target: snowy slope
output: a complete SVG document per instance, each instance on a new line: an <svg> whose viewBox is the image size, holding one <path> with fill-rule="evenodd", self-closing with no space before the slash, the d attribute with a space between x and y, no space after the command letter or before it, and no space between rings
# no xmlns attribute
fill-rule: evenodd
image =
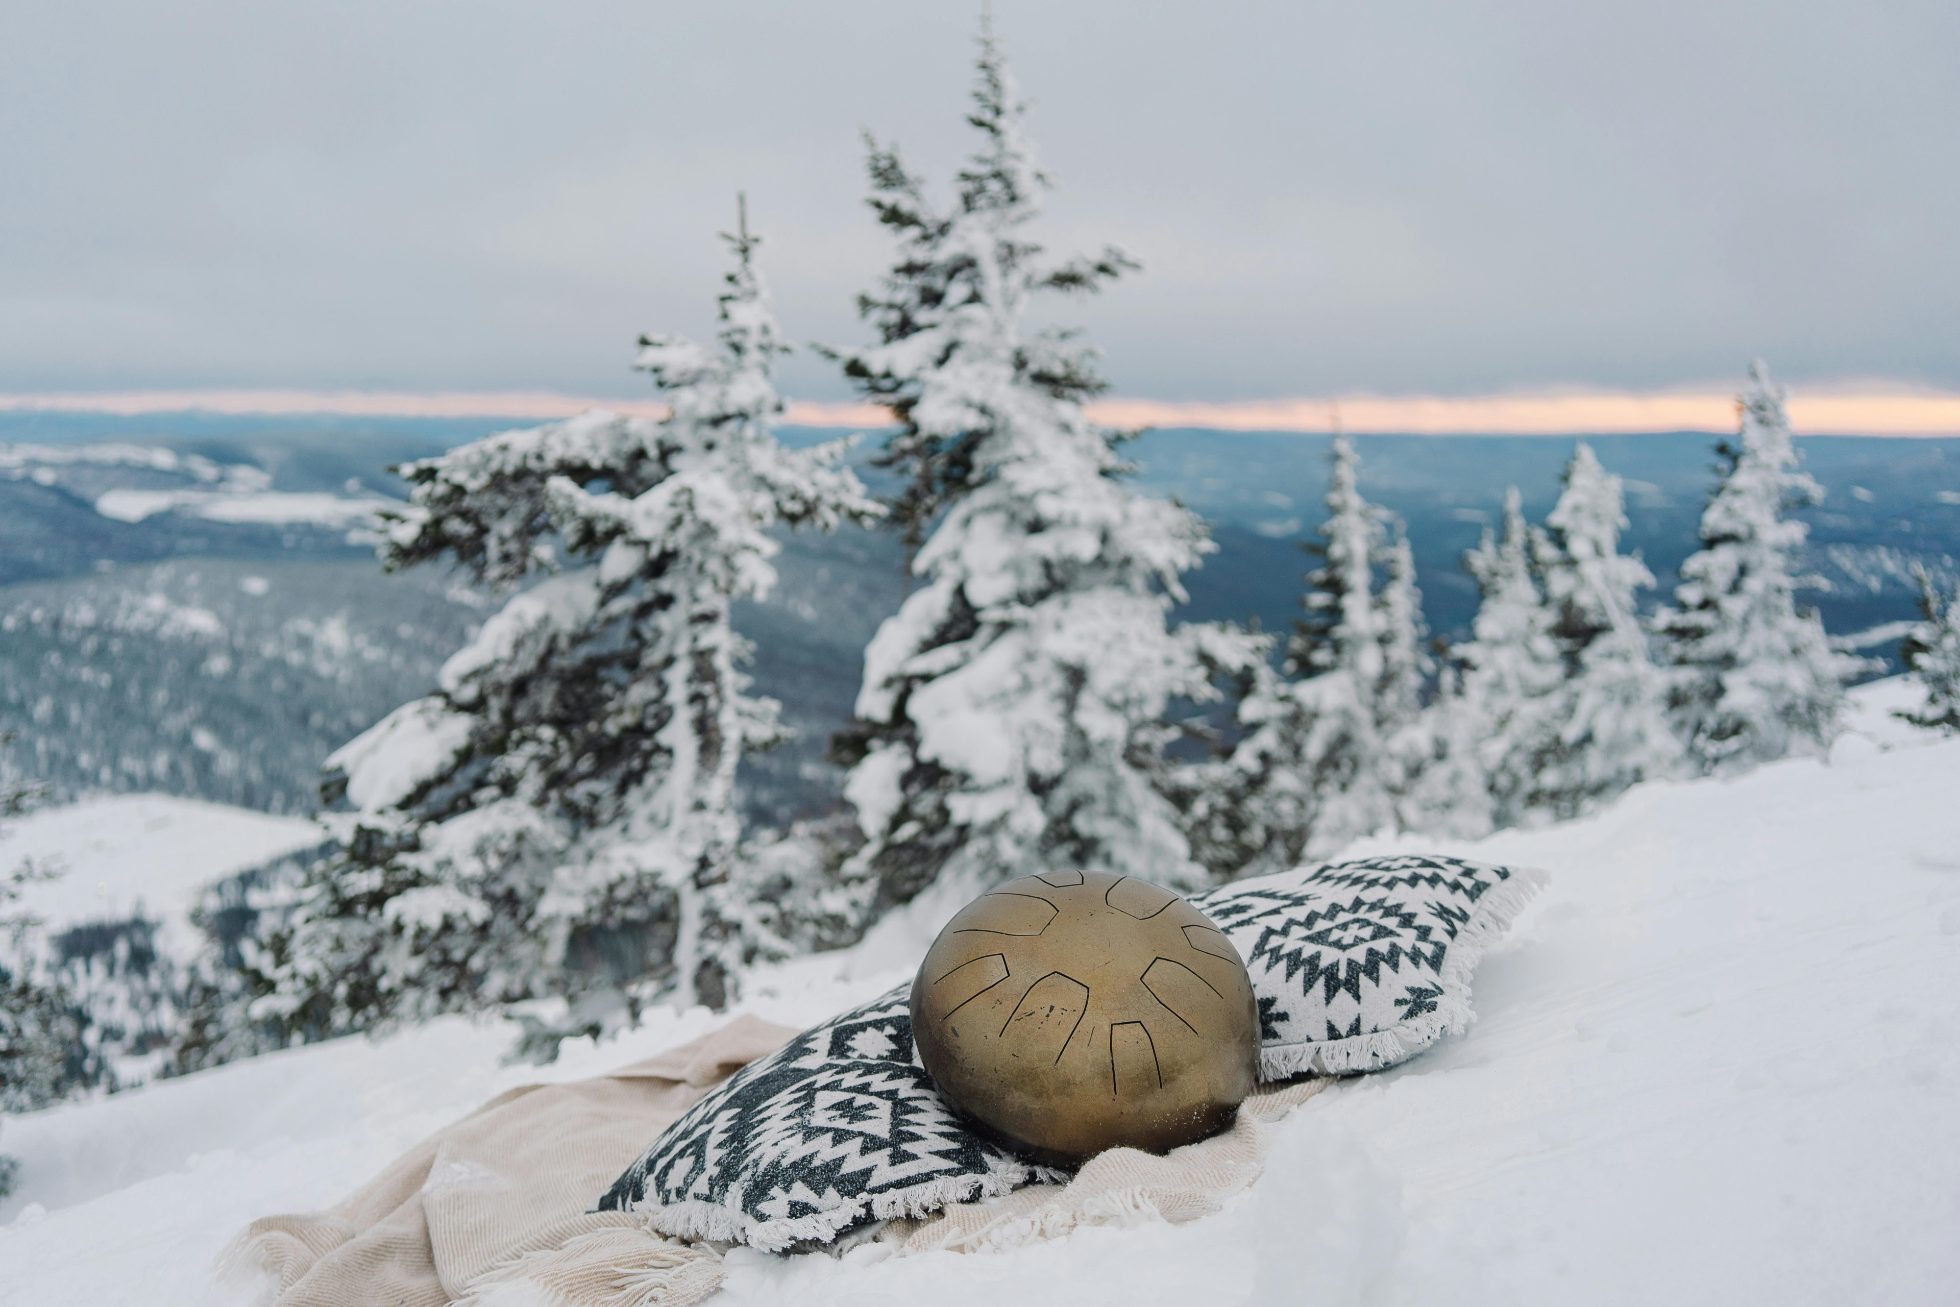
<svg viewBox="0 0 1960 1307"><path fill-rule="evenodd" d="M1960 838L1960 740L1935 742L1884 719L1901 689L1890 682L1858 692L1862 723L1828 762L1783 762L1729 782L1644 786L1595 819L1445 848L1549 868L1552 885L1478 975L1478 1025L1402 1069L1337 1085L1288 1122L1266 1177L1223 1216L1191 1226L1085 1231L1059 1243L996 1256L777 1260L739 1253L730 1260L729 1303L1270 1302L1546 1303L1951 1302L1960 1266L1960 1116L1951 1111L1960 1070ZM4 1123L0 1148L23 1159L21 1191L0 1220L0 1303L55 1307L126 1300L165 1305L213 1302L203 1263L251 1215L328 1203L422 1134L531 1072L496 1067L509 1030L451 1019L374 1045L357 1040L300 1050ZM779 1020L809 1020L897 978L931 924L924 911L848 957L808 960L775 974L757 1009ZM582 1075L700 1032L711 1017L671 1013L606 1048L576 1048L551 1076Z"/></svg>
<svg viewBox="0 0 1960 1307"><path fill-rule="evenodd" d="M35 812L8 824L0 836L0 868L32 859L62 870L59 877L29 886L22 898L24 910L42 919L51 930L84 922L122 920L141 913L161 922L168 938L182 929L201 889L233 873L321 842L321 828L308 819L270 815L224 805L161 795L126 795L101 797Z"/></svg>

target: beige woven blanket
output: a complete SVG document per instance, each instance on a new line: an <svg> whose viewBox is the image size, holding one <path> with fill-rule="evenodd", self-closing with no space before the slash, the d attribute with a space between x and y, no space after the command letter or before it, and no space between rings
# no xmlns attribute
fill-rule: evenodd
<svg viewBox="0 0 1960 1307"><path fill-rule="evenodd" d="M720 1250L664 1239L629 1214L585 1210L657 1133L728 1073L781 1045L794 1031L745 1016L687 1045L596 1079L512 1090L426 1140L340 1204L324 1212L263 1218L242 1232L224 1259L229 1270L260 1275L264 1300L276 1307L497 1307L500 1302L549 1302L561 1307L684 1307L712 1296L721 1281ZM1259 1174L1271 1122L1329 1082L1312 1080L1260 1089L1243 1107L1233 1130L1165 1156L1116 1149L1092 1160L1066 1185L1031 1186L1000 1198L953 1206L930 1220L888 1222L875 1236L903 1253L929 1250L994 1251L1060 1235L1079 1226L1156 1219L1185 1222L1215 1211Z"/></svg>

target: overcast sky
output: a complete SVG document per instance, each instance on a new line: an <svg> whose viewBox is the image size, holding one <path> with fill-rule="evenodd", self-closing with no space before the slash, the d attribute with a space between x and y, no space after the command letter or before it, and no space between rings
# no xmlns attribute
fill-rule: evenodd
<svg viewBox="0 0 1960 1307"><path fill-rule="evenodd" d="M1641 390L1737 377L1753 352L1798 383L1863 378L1960 388L1960 5L1944 0L1833 4L1704 0L1154 4L1131 0L996 0L997 22L1026 93L1042 161L1057 178L1045 228L1053 246L1121 244L1145 269L1074 314L1102 347L1118 394L1216 402L1355 392L1455 395L1574 385ZM863 0L811 3L450 0L66 0L10 6L0 25L0 392L266 387L635 395L646 387L627 367L639 331L706 331L736 190L746 188L785 328L797 339L858 340L852 300L889 251L864 206L860 127L899 140L914 164L942 183L962 153L976 5ZM831 370L806 354L787 367L786 389L815 400L847 397Z"/></svg>

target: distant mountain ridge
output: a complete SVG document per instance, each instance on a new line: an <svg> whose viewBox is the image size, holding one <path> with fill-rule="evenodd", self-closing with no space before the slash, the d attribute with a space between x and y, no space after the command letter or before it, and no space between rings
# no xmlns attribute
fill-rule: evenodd
<svg viewBox="0 0 1960 1307"><path fill-rule="evenodd" d="M0 413L0 728L19 732L25 761L65 796L97 791L157 790L294 813L313 805L319 760L355 732L426 687L493 601L435 573L383 574L360 526L368 509L401 491L387 467L526 420L274 418ZM850 530L787 540L772 600L740 607L737 623L756 644L757 687L781 699L797 740L749 763L743 783L750 812L774 820L836 801L824 748L855 700L863 645L904 594L901 550L890 534ZM1190 578L1184 616L1287 628L1297 612L1304 540L1320 520L1327 443L1323 436L1158 429L1125 446L1142 490L1179 498L1209 521L1218 549ZM1808 467L1829 492L1811 523L1810 566L1833 587L1812 596L1834 634L1860 633L1913 617L1912 564L1923 562L1951 579L1960 549L1960 440L1811 437L1800 442ZM1363 492L1408 522L1430 627L1452 639L1465 631L1476 593L1459 563L1511 483L1520 486L1528 515L1543 518L1576 438L1357 436ZM1588 438L1604 465L1627 481L1630 544L1666 583L1689 548L1712 475L1714 437L1670 434ZM799 446L846 433L787 427L783 439ZM100 452L111 440L136 453L110 458ZM1897 648L1884 642L1864 651L1892 660Z"/></svg>

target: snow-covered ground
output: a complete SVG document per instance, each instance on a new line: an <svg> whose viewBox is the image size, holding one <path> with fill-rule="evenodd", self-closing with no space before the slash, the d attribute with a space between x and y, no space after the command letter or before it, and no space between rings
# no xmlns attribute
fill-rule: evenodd
<svg viewBox="0 0 1960 1307"><path fill-rule="evenodd" d="M367 495L352 497L321 492L154 490L118 489L103 494L94 502L97 513L124 522L137 522L161 512L175 512L220 522L282 525L308 523L329 526L366 524L372 521L379 510L392 502L379 496Z"/></svg>
<svg viewBox="0 0 1960 1307"><path fill-rule="evenodd" d="M47 486L70 485L79 474L91 486L104 470L115 469L140 474L146 484L96 488L90 496L96 512L107 519L135 523L163 512L227 523L273 525L365 526L391 501L353 484L343 494L273 490L270 473L249 463L219 463L203 456L160 447L111 442L73 446L0 443L0 478L26 478Z"/></svg>
<svg viewBox="0 0 1960 1307"><path fill-rule="evenodd" d="M310 819L276 816L215 803L163 795L115 795L37 811L7 824L0 834L0 868L31 859L61 871L59 876L26 887L21 907L53 929L89 921L114 921L142 914L158 921L167 939L176 942L201 889L233 873L321 842L322 829Z"/></svg>
<svg viewBox="0 0 1960 1307"><path fill-rule="evenodd" d="M1960 1272L1960 1008L1960 740L1933 741L1885 718L1904 693L1890 682L1858 692L1860 722L1827 763L1792 760L1732 781L1643 786L1596 818L1443 849L1548 868L1552 884L1478 974L1476 1027L1400 1069L1340 1084L1289 1119L1265 1177L1223 1215L1191 1226L1087 1230L1056 1243L993 1256L730 1258L729 1303L1271 1302L1556 1303L1953 1302ZM22 1158L21 1188L0 1218L0 1303L49 1307L139 1300L155 1307L220 1301L205 1265L235 1229L257 1214L328 1204L423 1134L536 1071L498 1066L509 1028L449 1019L378 1043L356 1040L303 1049L5 1122L0 1149ZM755 1010L788 1023L812 1020L901 977L936 924L923 910L847 955L807 960L759 978ZM698 1011L663 1015L606 1047L574 1047L548 1077L586 1075L701 1032L715 1019Z"/></svg>

